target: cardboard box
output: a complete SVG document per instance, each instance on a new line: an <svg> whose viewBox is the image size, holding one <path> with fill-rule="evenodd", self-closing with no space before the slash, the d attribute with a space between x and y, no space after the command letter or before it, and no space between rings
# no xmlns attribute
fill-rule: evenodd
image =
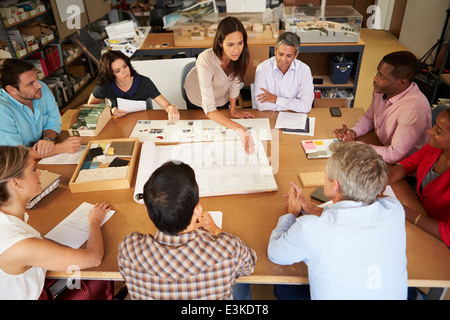
<svg viewBox="0 0 450 320"><path fill-rule="evenodd" d="M250 62L247 68L244 78L244 86L249 87L254 81L256 69L259 64L269 58L270 58L269 47L267 46L265 47L249 47L250 57Z"/></svg>
<svg viewBox="0 0 450 320"><path fill-rule="evenodd" d="M111 117L111 112L110 107L105 107L105 108L98 118L97 125L95 129L91 129L77 130L72 129L72 126L78 121L78 117L81 111L80 109L72 109L65 112L62 117L62 123L61 130L67 130L70 136L91 137L97 136L109 121ZM93 108L97 105L84 105L85 108L89 107Z"/></svg>
<svg viewBox="0 0 450 320"><path fill-rule="evenodd" d="M35 20L29 23L18 27L19 30L22 35L30 35L34 36L35 40L36 39L42 36L41 29L39 22L35 21Z"/></svg>
<svg viewBox="0 0 450 320"><path fill-rule="evenodd" d="M69 187L72 193L110 190L127 189L131 187L135 168L137 160L137 155L139 146L139 142L138 138L123 138L121 139L116 139L94 140L89 142L85 151L69 183ZM122 142L122 141L133 142L134 145L131 158L122 158L125 159L129 159L128 170L126 177L127 178L111 180L102 180L86 182L76 182L78 176L82 168L87 155L92 144L110 144L115 141ZM110 164L100 164L98 168L106 168Z"/></svg>

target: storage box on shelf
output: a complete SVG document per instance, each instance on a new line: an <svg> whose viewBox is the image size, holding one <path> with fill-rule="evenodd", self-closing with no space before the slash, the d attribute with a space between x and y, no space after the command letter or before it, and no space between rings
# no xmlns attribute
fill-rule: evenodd
<svg viewBox="0 0 450 320"><path fill-rule="evenodd" d="M334 89L329 89L315 90L315 96L314 107L329 107L333 106L346 107L350 108L353 103L354 97L350 89L344 89L332 88Z"/></svg>
<svg viewBox="0 0 450 320"><path fill-rule="evenodd" d="M45 5L39 2L34 3L28 0L28 2L17 4L12 6L4 7L0 7L0 15L2 16L4 24L7 28L12 27L17 24L21 23L27 20L33 19L38 16L43 14L46 12Z"/></svg>
<svg viewBox="0 0 450 320"><path fill-rule="evenodd" d="M295 7L291 6L284 6L283 19L285 30L293 32L300 36L302 43L307 43L330 42L330 43L355 42L359 41L361 27L363 20L363 16L350 6L326 6L324 14L322 16L321 7L317 7L299 6Z"/></svg>

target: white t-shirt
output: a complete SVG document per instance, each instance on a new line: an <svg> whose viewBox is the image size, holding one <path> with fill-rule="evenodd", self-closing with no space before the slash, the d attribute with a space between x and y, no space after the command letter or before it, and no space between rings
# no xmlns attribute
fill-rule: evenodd
<svg viewBox="0 0 450 320"><path fill-rule="evenodd" d="M45 280L46 270L36 267L32 267L22 274L18 275L12 275L5 273L0 267L0 300L37 300L39 297L43 289ZM29 238L41 238L40 234L34 229L26 223L28 216L25 212L25 222L14 216L6 214L0 211L0 255L14 245L22 240Z"/></svg>

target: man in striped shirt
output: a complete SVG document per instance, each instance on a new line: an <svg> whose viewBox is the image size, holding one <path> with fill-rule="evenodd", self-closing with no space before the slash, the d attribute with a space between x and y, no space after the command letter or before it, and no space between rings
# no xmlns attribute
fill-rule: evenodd
<svg viewBox="0 0 450 320"><path fill-rule="evenodd" d="M354 127L349 130L344 123L342 128L334 130L336 137L342 141L350 142L374 129L382 145L380 146L370 145L376 152L381 155L385 162L394 164L422 148L427 143L429 136L427 132L431 127L431 109L428 100L413 81L417 70L417 58L411 53L407 51L398 51L386 55L379 64L373 82L374 89L372 102L368 110L357 122Z"/></svg>
<svg viewBox="0 0 450 320"><path fill-rule="evenodd" d="M130 234L120 243L118 259L120 271L125 280L131 299L176 299L180 300L209 299L228 299L250 297L249 285L235 285L236 278L251 274L256 264L256 252L242 242L239 238L224 232L215 224L210 214L203 211L199 201L199 192L193 169L184 163L167 162L155 171L144 186L144 199L150 218L158 230L154 236L137 232Z"/></svg>

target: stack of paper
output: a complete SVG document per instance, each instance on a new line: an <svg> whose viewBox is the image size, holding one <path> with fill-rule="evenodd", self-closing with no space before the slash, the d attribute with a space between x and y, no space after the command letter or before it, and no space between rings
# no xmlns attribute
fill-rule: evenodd
<svg viewBox="0 0 450 320"><path fill-rule="evenodd" d="M134 38L136 34L135 23L131 20L128 20L119 22L116 23L110 24L105 28L107 32L109 40L118 39Z"/></svg>
<svg viewBox="0 0 450 320"><path fill-rule="evenodd" d="M314 135L314 127L315 123L314 118L307 117L307 115L302 113L284 112L279 112L275 126L275 129L282 129L282 133L292 134Z"/></svg>

